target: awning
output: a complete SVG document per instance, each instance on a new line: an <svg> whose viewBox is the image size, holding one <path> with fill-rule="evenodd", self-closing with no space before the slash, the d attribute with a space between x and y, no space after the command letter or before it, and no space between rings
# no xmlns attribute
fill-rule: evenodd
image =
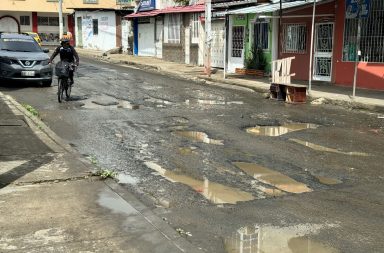
<svg viewBox="0 0 384 253"><path fill-rule="evenodd" d="M233 15L238 14L263 13L267 13L277 11L281 10L280 9L280 5L279 1L275 1L272 3L260 4L260 5L249 7L233 10L225 12L227 14L231 14ZM283 2L282 5L282 9L287 9L306 5L313 4L314 0L300 0L302 1L287 2ZM317 0L317 2L321 2L325 0Z"/></svg>
<svg viewBox="0 0 384 253"><path fill-rule="evenodd" d="M195 4L197 5L183 6L170 7L163 9L144 12L139 12L128 15L124 17L129 19L132 18L147 17L151 17L156 16L160 14L164 14L181 13L185 13L204 12L205 10L205 5L201 4Z"/></svg>

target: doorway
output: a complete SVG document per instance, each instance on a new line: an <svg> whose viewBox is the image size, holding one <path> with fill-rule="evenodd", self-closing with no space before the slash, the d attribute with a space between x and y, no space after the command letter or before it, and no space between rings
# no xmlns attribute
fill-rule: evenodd
<svg viewBox="0 0 384 253"><path fill-rule="evenodd" d="M325 81L329 82L331 81L332 69L333 44L333 39L334 23L317 23L315 29L316 34L315 39L314 63L313 76L313 80Z"/></svg>

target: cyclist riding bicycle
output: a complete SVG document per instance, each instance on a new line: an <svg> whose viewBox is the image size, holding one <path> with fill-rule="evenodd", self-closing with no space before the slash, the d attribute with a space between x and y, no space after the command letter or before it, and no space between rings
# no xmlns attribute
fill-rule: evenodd
<svg viewBox="0 0 384 253"><path fill-rule="evenodd" d="M70 41L68 38L64 37L61 40L61 46L57 47L54 52L50 58L49 62L51 63L55 57L59 54L60 54L60 59L61 61L65 61L76 65L77 67L79 64L79 57L75 49L71 46L69 42ZM70 68L69 74L70 84L71 86L74 82L73 79L74 73L74 69Z"/></svg>

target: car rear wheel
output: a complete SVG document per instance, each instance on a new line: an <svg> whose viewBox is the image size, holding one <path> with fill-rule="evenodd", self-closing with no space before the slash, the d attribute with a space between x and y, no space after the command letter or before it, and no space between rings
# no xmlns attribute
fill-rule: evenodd
<svg viewBox="0 0 384 253"><path fill-rule="evenodd" d="M42 84L44 87L50 87L52 84L52 78L51 80L43 81Z"/></svg>

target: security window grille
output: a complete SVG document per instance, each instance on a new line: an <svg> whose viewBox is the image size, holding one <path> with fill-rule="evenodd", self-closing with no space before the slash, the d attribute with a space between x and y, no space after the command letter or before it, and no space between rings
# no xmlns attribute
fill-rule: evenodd
<svg viewBox="0 0 384 253"><path fill-rule="evenodd" d="M198 13L193 13L192 16L192 43L198 43L199 41L199 32L200 18L200 14Z"/></svg>
<svg viewBox="0 0 384 253"><path fill-rule="evenodd" d="M98 35L98 19L94 19L92 20L93 28L93 33L94 35Z"/></svg>
<svg viewBox="0 0 384 253"><path fill-rule="evenodd" d="M22 25L29 26L30 24L30 16L20 16L20 25Z"/></svg>
<svg viewBox="0 0 384 253"><path fill-rule="evenodd" d="M371 0L371 6L368 18L362 18L361 27L360 47L361 55L361 61L366 62L375 62L380 63L384 62L384 0ZM358 18L354 19L345 19L344 37L343 50L343 61L355 61L357 54L356 50L357 36Z"/></svg>
<svg viewBox="0 0 384 253"><path fill-rule="evenodd" d="M254 46L257 48L264 49L268 49L269 45L268 40L269 42L269 23L265 22L260 22L262 23L255 23L254 28Z"/></svg>
<svg viewBox="0 0 384 253"><path fill-rule="evenodd" d="M168 43L176 43L174 44L180 43L180 32L181 22L181 18L180 14L169 14L168 17Z"/></svg>
<svg viewBox="0 0 384 253"><path fill-rule="evenodd" d="M44 17L38 16L38 25L41 26L48 26L49 24L48 17Z"/></svg>
<svg viewBox="0 0 384 253"><path fill-rule="evenodd" d="M59 26L59 17L49 17L49 26Z"/></svg>
<svg viewBox="0 0 384 253"><path fill-rule="evenodd" d="M283 31L283 52L286 53L305 53L306 51L306 45L307 29L305 24L284 24Z"/></svg>
<svg viewBox="0 0 384 253"><path fill-rule="evenodd" d="M38 25L41 26L59 26L59 17L50 17L38 16ZM64 17L63 19L63 25L64 23Z"/></svg>
<svg viewBox="0 0 384 253"><path fill-rule="evenodd" d="M233 26L232 29L232 57L239 58L241 59L244 46L244 26Z"/></svg>

